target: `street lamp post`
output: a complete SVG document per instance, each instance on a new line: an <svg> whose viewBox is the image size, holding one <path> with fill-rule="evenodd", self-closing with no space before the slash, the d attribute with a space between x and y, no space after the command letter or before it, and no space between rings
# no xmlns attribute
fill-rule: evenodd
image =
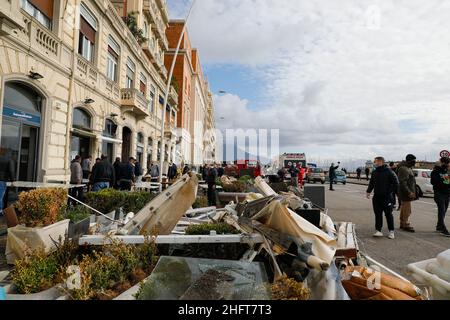
<svg viewBox="0 0 450 320"><path fill-rule="evenodd" d="M162 184L164 164L165 154L164 132L165 130L165 119L167 103L168 100L171 83L172 78L178 55L184 35L186 31L189 18L196 2L196 0L193 0L186 17L183 29L180 35L176 49L174 55L171 67L169 73L166 88L165 97L163 103L162 113L161 132L161 147L160 170L160 192L162 192Z"/></svg>

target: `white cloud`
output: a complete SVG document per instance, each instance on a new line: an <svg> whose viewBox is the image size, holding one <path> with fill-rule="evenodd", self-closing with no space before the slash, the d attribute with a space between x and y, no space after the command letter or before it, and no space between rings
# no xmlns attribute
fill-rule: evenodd
<svg viewBox="0 0 450 320"><path fill-rule="evenodd" d="M198 0L190 25L190 33L195 46L201 50L203 61L210 64L219 63L236 64L254 67L254 72L266 87L265 107L256 111L251 108L253 103L232 95L216 97L217 118L224 117L230 126L273 128L280 128L283 148L289 151L303 150L327 157L371 157L379 154L398 159L411 151L421 157L437 157L439 150L450 147L448 136L448 120L450 100L450 19L450 1L414 0L342 0L338 1L318 0ZM181 15L186 7L186 2L171 2Z"/></svg>

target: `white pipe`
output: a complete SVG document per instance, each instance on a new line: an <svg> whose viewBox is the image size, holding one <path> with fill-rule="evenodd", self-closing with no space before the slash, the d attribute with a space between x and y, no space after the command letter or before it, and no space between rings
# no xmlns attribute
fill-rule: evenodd
<svg viewBox="0 0 450 320"><path fill-rule="evenodd" d="M68 198L71 199L84 206L98 214L113 222L116 222L120 224L124 224L120 221L118 221L113 219L99 211L94 208L93 208L86 204L73 197L69 195L68 194Z"/></svg>
<svg viewBox="0 0 450 320"><path fill-rule="evenodd" d="M195 4L197 0L193 0L193 1L186 17L183 29L181 33L173 59L167 82L165 96L163 103L162 113L161 132L161 141L160 164L160 180L161 184L160 188L160 192L162 192L162 184L164 164L165 154L164 132L165 128L165 117L167 104L171 83L172 78L178 55L184 35L187 28L188 21Z"/></svg>

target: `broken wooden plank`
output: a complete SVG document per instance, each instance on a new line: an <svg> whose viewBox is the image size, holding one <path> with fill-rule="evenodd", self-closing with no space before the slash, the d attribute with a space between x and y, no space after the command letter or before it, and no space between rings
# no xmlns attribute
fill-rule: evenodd
<svg viewBox="0 0 450 320"><path fill-rule="evenodd" d="M208 236L202 235L182 235L178 236L174 235L163 235L156 237L155 242L157 244L202 244L225 243L237 243L256 244L265 242L260 234L250 234L248 235L217 235L213 236L209 235ZM149 238L144 236L113 236L91 235L89 236L85 236L79 239L79 245L90 245L99 246L113 243L115 240L127 244L143 244Z"/></svg>

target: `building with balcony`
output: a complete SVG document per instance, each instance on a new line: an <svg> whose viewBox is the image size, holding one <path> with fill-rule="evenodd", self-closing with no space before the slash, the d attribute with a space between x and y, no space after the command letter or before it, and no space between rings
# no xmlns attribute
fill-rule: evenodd
<svg viewBox="0 0 450 320"><path fill-rule="evenodd" d="M205 161L212 162L216 160L207 154L215 154L216 146L214 114L214 110L212 102L212 98L207 80L203 72L199 56L198 50L192 47L188 32L186 32L183 37L178 55L176 61L174 72L174 81L178 90L178 105L177 128L178 137L177 154L180 155L178 162L198 166L202 165ZM169 48L165 57L166 68L170 69L175 53L177 45L185 23L184 20L170 20L166 33L169 44ZM210 118L206 117L210 109ZM207 133L207 129L212 129L208 132Z"/></svg>
<svg viewBox="0 0 450 320"><path fill-rule="evenodd" d="M176 124L178 108L178 96L175 90L171 89L168 102L164 101L167 73L164 63L164 56L168 42L164 35L169 20L164 1L158 0L95 1L91 0L9 0L0 2L0 163L7 163L14 180L27 181L68 181L70 174L70 162L78 154L84 157L106 155L112 163L117 156L126 161L131 155L140 161L144 170L163 156L166 163L175 159L176 132L167 129L161 137L162 115L166 111L166 123ZM137 29L142 31L139 37L133 32L128 19L131 15ZM160 154L162 143L165 147L165 155Z"/></svg>

